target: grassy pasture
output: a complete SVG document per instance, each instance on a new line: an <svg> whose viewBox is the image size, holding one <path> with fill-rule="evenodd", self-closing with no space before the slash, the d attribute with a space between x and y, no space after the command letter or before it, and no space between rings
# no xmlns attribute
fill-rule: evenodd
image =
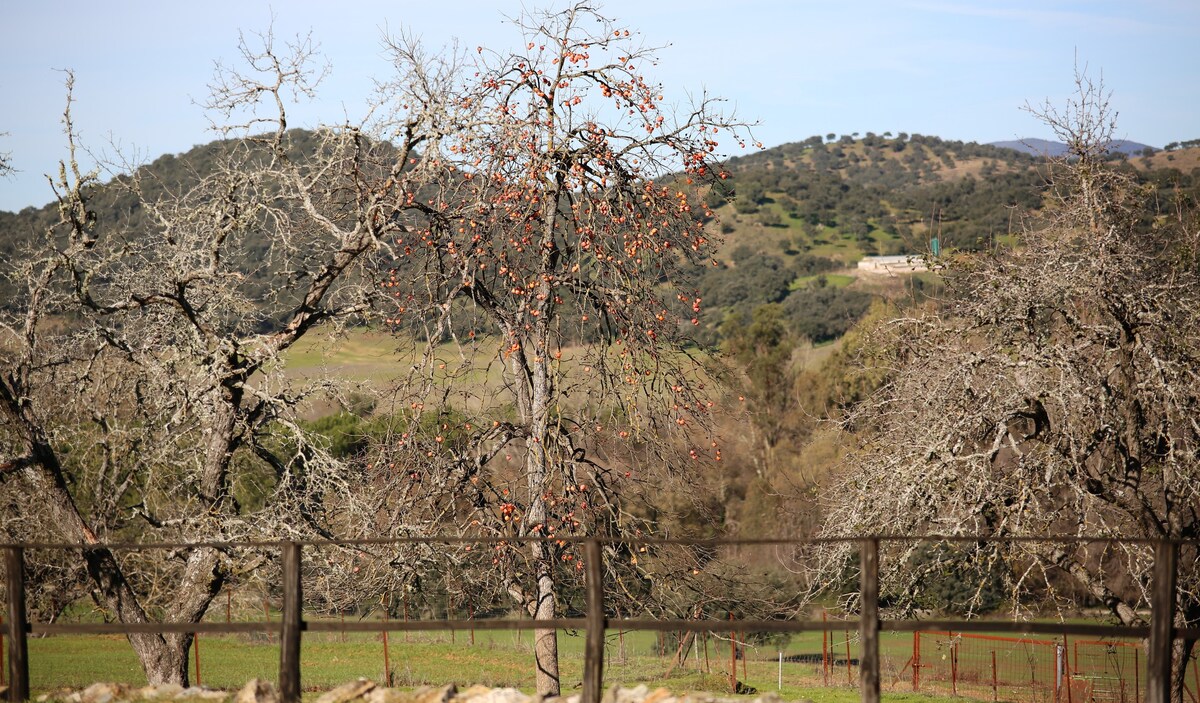
<svg viewBox="0 0 1200 703"><path fill-rule="evenodd" d="M355 329L343 338L333 340L321 334L307 335L286 353L285 361L289 374L305 377L330 372L351 381L381 383L393 378L406 360L410 366L413 361L411 355L402 352L395 337L385 332L369 329Z"/></svg>
<svg viewBox="0 0 1200 703"><path fill-rule="evenodd" d="M405 688L453 683L462 688L476 684L533 691L532 631L480 631L389 633L387 647L393 686ZM783 698L835 703L857 700L859 646L856 620L832 620L830 632L802 632L776 640L737 635L746 654L735 661L737 679L762 693L778 692ZM605 684L663 686L676 692L708 691L720 694L728 691L731 654L729 632L715 632L699 645L690 647L684 662L674 664L675 646L652 632L608 631L605 656ZM1046 700L1055 668L1055 639L1042 636L1034 647L1010 637L974 636L962 640L957 654L959 698L992 700L990 661L1000 660L1000 700ZM80 688L98 680L142 686L146 681L129 644L119 635L66 635L29 639L31 681L34 695L66 687ZM320 692L358 677L384 682L384 637L376 633L305 632L301 652L302 682L310 701ZM885 701L950 701L948 641L945 635L922 635L920 694L912 693L913 633L882 632L880 637L881 681ZM276 635L201 635L199 681L208 688L236 689L253 677L276 680L280 655ZM584 632L559 632L564 694L576 693L581 685ZM261 620L264 614L246 604L231 611L234 621ZM71 611L68 621L92 621L96 613ZM1037 669L1038 687L1028 686L1028 671ZM220 608L210 613L210 621L222 621ZM830 667L822 668L823 652L828 652ZM272 608L270 621L279 622L279 613ZM1073 689L1086 684L1082 672ZM309 613L309 621L329 618Z"/></svg>
<svg viewBox="0 0 1200 703"><path fill-rule="evenodd" d="M532 632L476 631L472 645L470 632L443 633L391 633L387 639L394 686L402 687L455 683L461 688L474 684L515 687L533 693ZM835 663L828 688L822 684L821 633L801 633L780 649L774 644L748 645L746 660L737 660L737 678L764 693L775 690L787 700L808 699L818 703L847 703L858 700L857 666L846 672L843 632L835 634ZM660 656L655 633L609 633L606 657L605 685L665 687L677 692L697 691L728 692L730 652L727 634L709 639L706 665L703 647L695 647L684 664L671 667L672 650ZM31 639L29 643L33 695L65 687L81 687L96 681L112 681L144 686L145 679L130 646L119 636L70 636ZM354 633L342 637L332 633L308 633L302 643L302 682L308 699L315 698L318 692L360 676L383 682L383 644L381 635ZM253 636L201 636L200 641L200 681L208 688L236 689L254 676L275 681L278 671L279 646L261 635ZM577 693L581 685L584 633L559 635L564 694ZM950 701L942 697L911 693L907 678L892 679L885 673L883 685L885 701ZM898 644L895 637L884 637L885 672L890 651L907 659L908 651ZM780 651L784 657L802 657L804 662L784 661L782 687L777 689ZM851 629L852 662L857 657Z"/></svg>
<svg viewBox="0 0 1200 703"><path fill-rule="evenodd" d="M455 684L462 688L475 684L533 691L532 631L390 632L387 646L394 687ZM829 632L801 632L782 640L751 640L735 663L737 679L763 692L778 692L783 698L835 703L857 700L859 650L856 621L849 620ZM605 684L662 686L677 692L700 691L727 692L731 660L729 633L716 633L690 650L684 662L674 664L675 646L661 645L655 632L608 632L605 658ZM141 686L146 682L131 648L121 636L78 636L39 637L30 640L31 677L34 694L106 680ZM384 682L384 637L373 633L305 633L302 648L302 681L308 697L358 676ZM1042 678L1039 689L1027 689L1017 680L1022 674L1001 670L1000 700L1040 700L1052 684L1042 673L1054 671L1054 640L1046 637L1042 646L1024 646L1011 639L982 637L961 642L958 696L991 701L990 672L976 671L979 662L968 663L968 652L986 661L988 650L998 651L1001 662L1013 660L1018 669L1035 667ZM275 680L280 652L274 637L259 634L200 637L200 681L209 688L236 689L253 677ZM950 682L945 680L947 652L935 636L923 638L921 693L912 693L912 633L881 632L881 673L884 701L950 701ZM584 640L582 632L560 632L559 641L564 693L577 692L581 685ZM822 668L822 650L829 652L829 671ZM1004 686L1005 677L1017 687Z"/></svg>
<svg viewBox="0 0 1200 703"><path fill-rule="evenodd" d="M857 280L855 276L847 274L833 273L825 273L799 277L790 284L789 288L794 291L806 288L816 283L819 278L824 278L826 286L839 289L849 286Z"/></svg>

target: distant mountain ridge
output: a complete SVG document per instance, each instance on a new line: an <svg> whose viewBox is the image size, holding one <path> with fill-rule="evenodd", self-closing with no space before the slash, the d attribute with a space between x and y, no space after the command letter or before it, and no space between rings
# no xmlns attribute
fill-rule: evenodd
<svg viewBox="0 0 1200 703"><path fill-rule="evenodd" d="M988 145L1003 148L1012 149L1027 154L1038 156L1058 157L1064 155L1069 148L1063 143L1037 138L1024 138L1019 140L989 142ZM1127 140L1113 140L1109 145L1109 153L1119 153L1129 155L1140 155L1147 149L1157 152L1158 148L1144 144Z"/></svg>

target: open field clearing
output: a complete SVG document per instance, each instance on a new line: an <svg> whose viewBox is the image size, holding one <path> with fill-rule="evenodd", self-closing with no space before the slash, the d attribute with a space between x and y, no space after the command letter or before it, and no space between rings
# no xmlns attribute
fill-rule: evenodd
<svg viewBox="0 0 1200 703"><path fill-rule="evenodd" d="M728 692L730 663L735 665L738 680L762 693L777 692L784 698L834 703L858 700L857 622L847 621L847 627L824 636L819 632L798 633L787 640L757 641L753 638L732 662L729 633L716 633L698 646L689 646L685 662L673 662L678 646L670 635L664 642L650 632L611 632L606 641L605 684L662 686L677 692L695 691ZM881 637L883 699L891 701L946 701L956 691L960 699L1031 701L1054 700L1057 641L1049 638L959 637L922 634L918 693L913 693L913 634L884 632ZM478 631L434 633L391 633L386 644L393 686L443 685L513 687L532 693L534 684L531 668L532 632ZM120 636L57 636L29 640L34 694L64 687L82 687L97 680L142 685L146 681L130 648ZM302 681L308 697L358 677L384 682L384 638L374 634L313 633L305 635L302 650ZM236 689L253 677L273 680L278 673L279 647L273 636L201 636L199 681L208 688ZM1136 684L1145 684L1135 662L1122 673L1130 681L1120 683L1105 659L1112 659L1114 648L1138 649L1132 643L1097 647L1082 641L1067 648L1067 656L1081 659L1073 664L1072 691L1084 695L1105 685L1121 686L1131 697ZM581 686L584 637L581 633L559 633L564 694ZM1099 663L1088 660L1089 646L1101 653ZM991 676L1000 684L994 693Z"/></svg>

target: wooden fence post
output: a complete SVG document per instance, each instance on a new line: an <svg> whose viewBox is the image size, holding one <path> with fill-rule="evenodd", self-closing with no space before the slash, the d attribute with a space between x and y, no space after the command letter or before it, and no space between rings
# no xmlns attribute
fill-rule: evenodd
<svg viewBox="0 0 1200 703"><path fill-rule="evenodd" d="M1164 541L1156 544L1151 599L1151 618L1148 663L1147 687L1145 699L1147 703L1169 703L1173 636L1173 621L1175 612L1177 544Z"/></svg>
<svg viewBox="0 0 1200 703"><path fill-rule="evenodd" d="M19 703L29 698L29 676L28 669L27 636L28 630L25 597L23 548L16 546L5 547L5 560L8 600L8 618L10 639L8 657L9 686L8 699L13 703Z"/></svg>
<svg viewBox="0 0 1200 703"><path fill-rule="evenodd" d="M300 574L300 545L293 542L286 542L281 545L282 557L283 605L280 633L280 695L282 703L299 703L301 699L300 665L302 590Z"/></svg>
<svg viewBox="0 0 1200 703"><path fill-rule="evenodd" d="M5 547L5 569L8 579L8 634L11 640L8 644L8 699L14 703L18 703L29 698L29 651L28 638L29 626L25 619L25 550L19 547Z"/></svg>
<svg viewBox="0 0 1200 703"><path fill-rule="evenodd" d="M958 681L958 650L960 641L953 638L953 634L951 631L950 654L952 695L958 697L957 685Z"/></svg>
<svg viewBox="0 0 1200 703"><path fill-rule="evenodd" d="M860 672L860 696L863 703L878 703L880 699L879 618L878 606L879 588L879 539L870 537L861 543L861 571L860 575L861 601L860 624L861 651Z"/></svg>
<svg viewBox="0 0 1200 703"><path fill-rule="evenodd" d="M602 556L599 542L595 539L590 539L585 544L585 588L587 624L582 699L581 703L600 703L601 699L606 620L604 610Z"/></svg>

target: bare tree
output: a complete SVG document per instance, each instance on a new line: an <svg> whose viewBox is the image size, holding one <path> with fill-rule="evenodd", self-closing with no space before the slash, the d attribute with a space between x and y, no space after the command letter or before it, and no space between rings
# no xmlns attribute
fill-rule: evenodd
<svg viewBox="0 0 1200 703"><path fill-rule="evenodd" d="M681 446L683 461L719 460L719 448L704 431L709 412L704 371L682 345L702 300L682 283L681 270L709 264L712 246L704 224L713 214L703 200L705 182L724 176L714 159L721 134L745 143L745 128L720 112L718 102L704 95L680 104L640 73L654 61L656 51L580 2L558 12L527 14L515 20L523 47L512 54L480 49L442 58L439 74L457 74L462 82L452 94L407 80L391 87L409 105L438 105L446 109L448 130L427 145L426 158L436 158L445 175L436 190L418 196L423 217L392 243L397 259L384 287L395 303L387 317L403 339L418 338L422 359L393 402L412 424L381 449L375 468L399 467L376 478L396 500L427 501L404 515L427 515L426 528L482 534L545 537L588 534L636 534L640 521L620 506L619 497L672 447ZM583 566L567 543L532 542L523 558L511 544L488 558L502 588L522 610L538 620L555 618L564 586ZM547 696L560 693L556 632L540 628L536 634L537 691ZM399 66L428 65L428 59L414 43L400 39L391 46ZM609 564L638 564L637 554L612 552ZM386 529L395 535L420 527L403 520Z"/></svg>
<svg viewBox="0 0 1200 703"><path fill-rule="evenodd" d="M891 533L1002 536L1094 536L1195 539L1200 535L1200 347L1200 234L1193 209L1155 212L1137 183L1102 163L1103 147L1112 136L1107 93L1080 75L1078 97L1064 111L1046 110L1039 114L1072 149L1051 171L1046 215L1028 227L1012 250L950 258L945 269L948 300L879 327L877 341L889 365L890 381L848 418L861 443L831 490L824 536ZM975 576L1000 572L1007 578L1014 609L1021 608L1021 596L1035 590L1051 601L1073 590L1105 606L1122 624L1142 624L1139 612L1148 602L1150 551L1142 545L1066 545L1049 542L982 543L918 555L914 544L888 555L887 590L912 607L927 575L953 558L973 565ZM1193 628L1200 620L1200 573L1195 546L1183 546L1176 625ZM1173 700L1182 702L1184 669L1194 642L1177 641L1174 653ZM986 577L977 580L973 605L978 606Z"/></svg>
<svg viewBox="0 0 1200 703"><path fill-rule="evenodd" d="M0 177L5 177L11 175L14 170L11 159L11 153L6 151L0 153ZM0 133L0 136L7 137L9 133Z"/></svg>
<svg viewBox="0 0 1200 703"><path fill-rule="evenodd" d="M0 312L3 335L0 407L4 487L24 493L23 510L43 510L59 539L87 546L129 535L165 541L332 535L322 501L355 481L300 429L295 406L313 393L335 391L326 380L300 385L283 375L281 354L315 329L334 334L369 311L377 294L378 256L400 226L397 216L426 171L416 150L441 115L416 110L372 115L371 122L302 133L287 129L288 99L312 93L321 74L312 70L313 45L303 38L281 50L269 32L258 46L242 41L246 74L219 68L210 108L237 123L214 148L215 164L180 191L156 183L152 199L142 171L111 186L131 188L151 224L137 230L121 219L102 219L89 207L98 174L79 171L69 100L63 123L71 151L55 182L60 217L38 249L5 273L22 283L23 295ZM239 555L211 548L119 558L104 547L83 550L94 599L122 622L146 622L148 604L165 607L171 620L198 622L230 574L245 566ZM149 681L187 683L189 635L130 634Z"/></svg>

